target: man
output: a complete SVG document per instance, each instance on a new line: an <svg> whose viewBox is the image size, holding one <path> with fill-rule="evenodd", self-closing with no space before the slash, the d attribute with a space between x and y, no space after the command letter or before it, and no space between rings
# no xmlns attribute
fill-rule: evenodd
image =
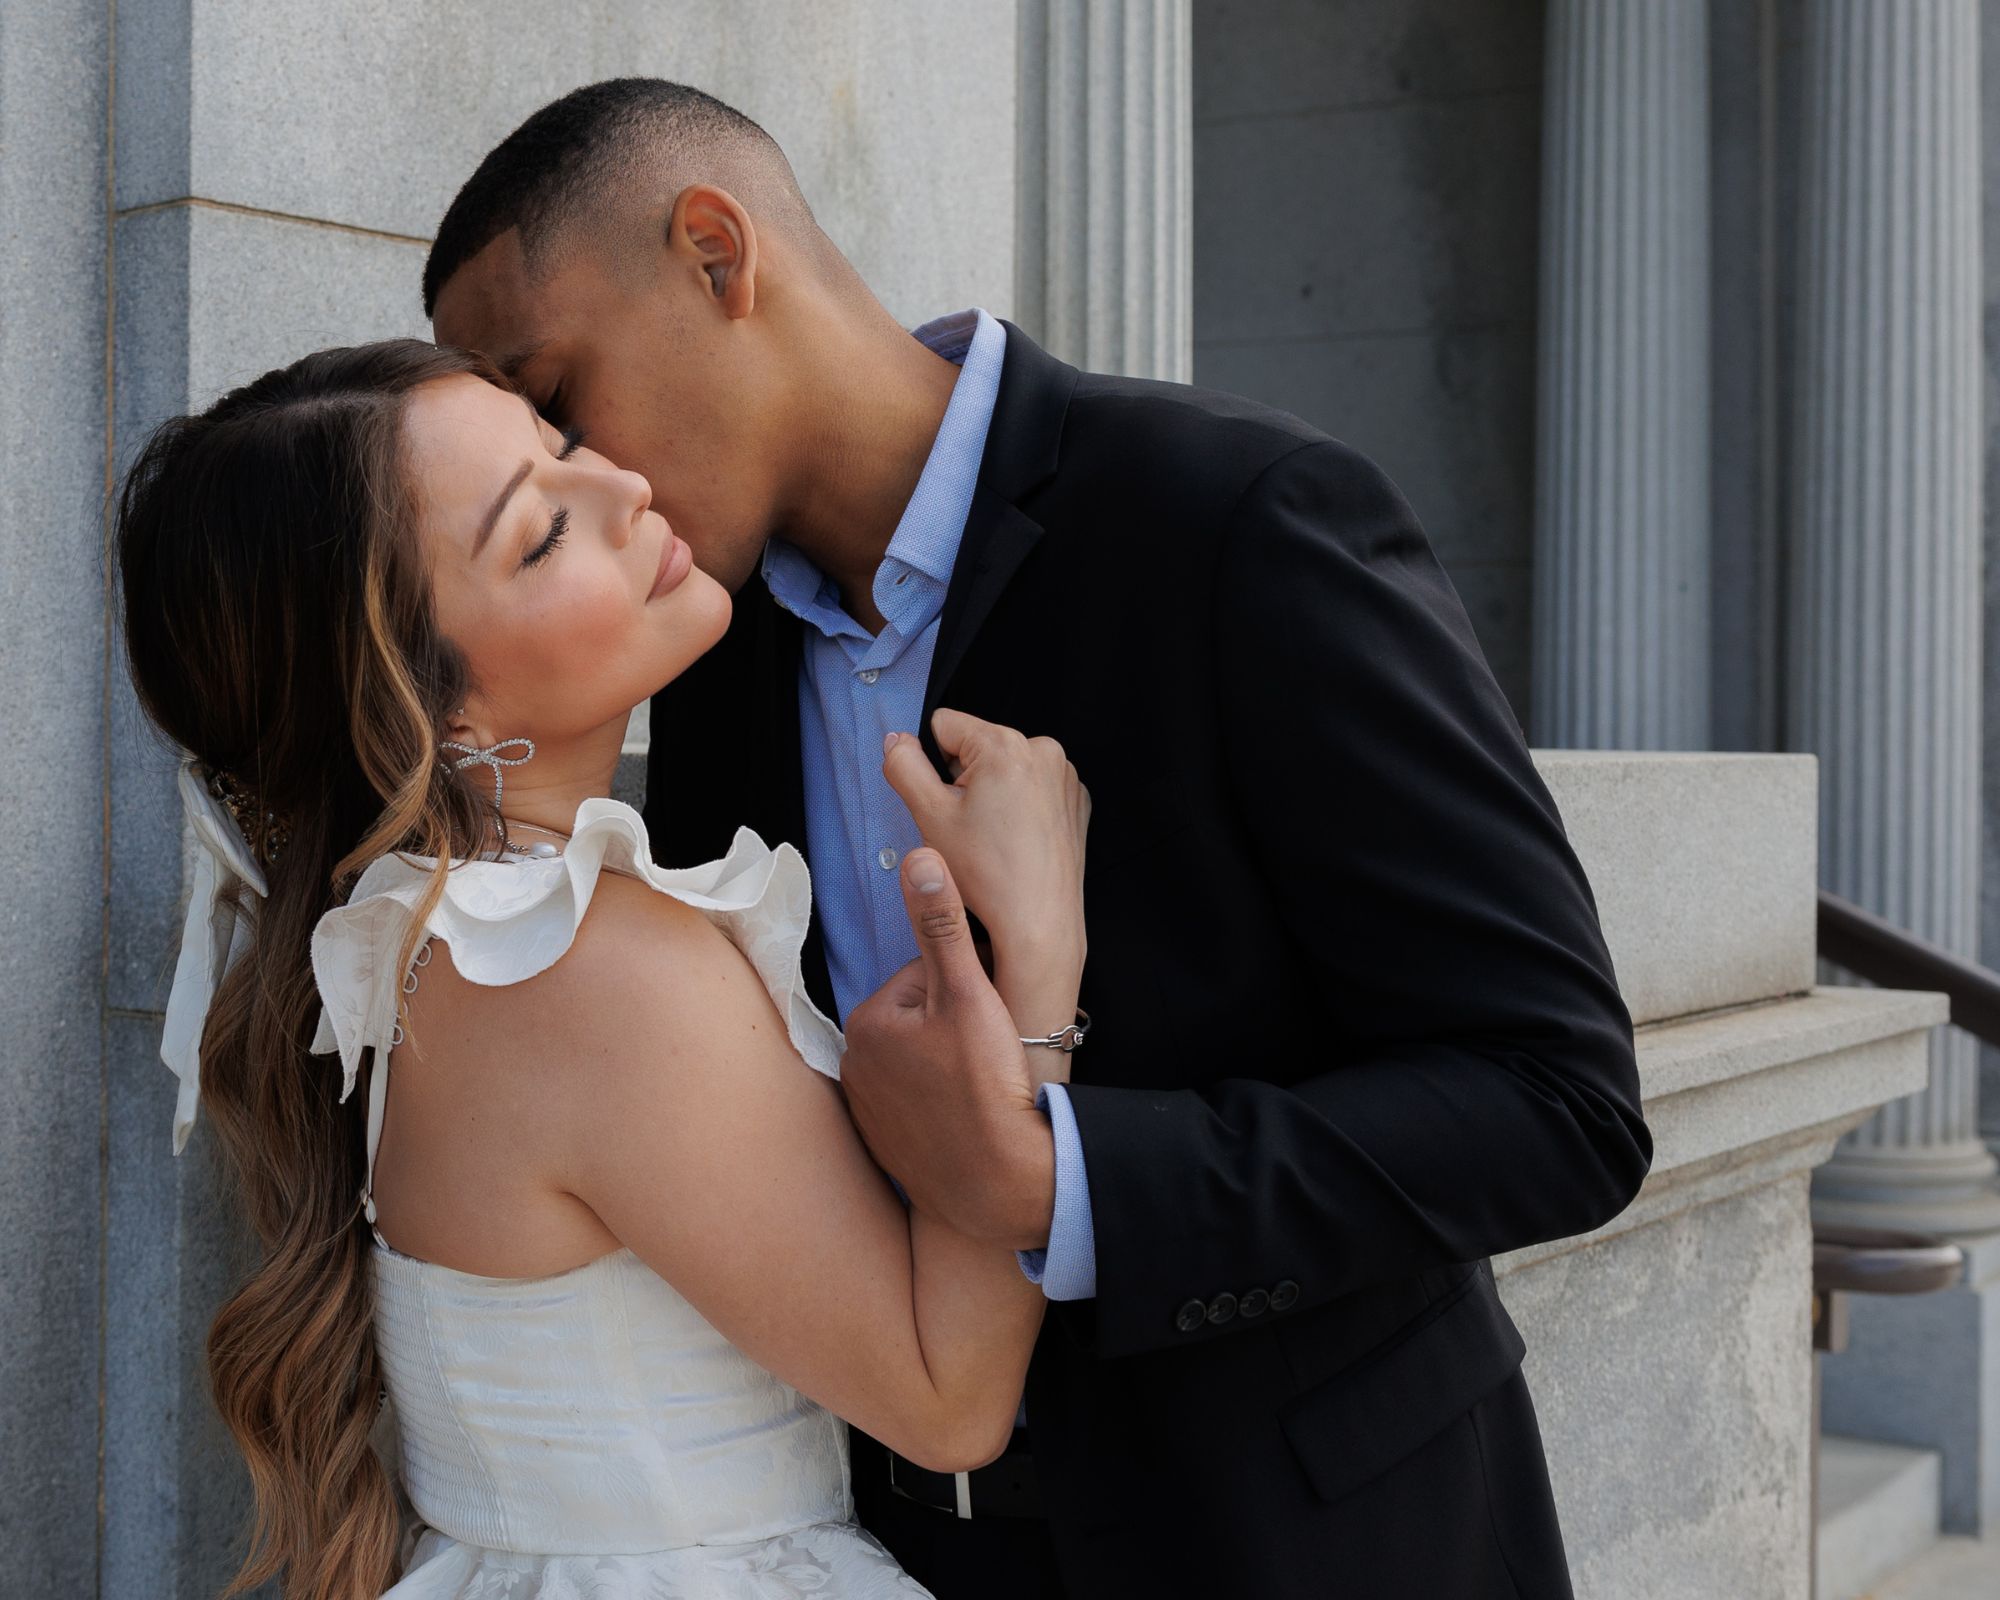
<svg viewBox="0 0 2000 1600"><path fill-rule="evenodd" d="M1061 741L1090 788L1088 1034L1063 1088L1033 1106L1006 1101L993 1066L1022 1044L970 1030L964 1007L853 1016L845 1081L870 1148L911 1195L985 1238L1012 1241L1051 1299L1013 1451L955 1482L855 1442L855 1492L865 1523L940 1595L1566 1596L1570 1588L1517 1333L1497 1299L1487 1256L1600 1225L1630 1202L1650 1163L1629 1029L1583 875L1452 589L1402 498L1370 463L1296 419L1224 394L1080 373L981 312L901 331L814 222L780 151L754 123L696 91L647 79L584 88L540 111L488 156L443 219L424 283L438 338L490 351L544 412L653 481L656 504L739 602L724 645L655 700L647 822L663 861L713 856L740 821L805 847L816 879L811 985L845 1016L911 956L895 867L918 833L881 773L884 735L922 732L941 704Z"/></svg>

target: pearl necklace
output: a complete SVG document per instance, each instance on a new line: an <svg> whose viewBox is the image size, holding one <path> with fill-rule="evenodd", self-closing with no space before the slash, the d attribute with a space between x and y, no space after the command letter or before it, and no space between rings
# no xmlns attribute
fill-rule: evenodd
<svg viewBox="0 0 2000 1600"><path fill-rule="evenodd" d="M510 849L510 853L530 859L542 860L558 858L562 852L558 845L547 840L535 841L524 849ZM515 821L509 827L525 828L550 835L554 838L568 841L572 835L527 821Z"/></svg>

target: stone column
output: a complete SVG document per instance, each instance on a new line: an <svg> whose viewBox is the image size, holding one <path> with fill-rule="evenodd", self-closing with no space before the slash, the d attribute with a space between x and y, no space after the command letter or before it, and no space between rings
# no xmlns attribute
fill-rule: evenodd
<svg viewBox="0 0 2000 1600"><path fill-rule="evenodd" d="M1019 301L1022 323L1055 354L1088 369L1187 382L1192 374L1191 0L1023 0L1020 9Z"/></svg>
<svg viewBox="0 0 2000 1600"><path fill-rule="evenodd" d="M1550 0L1546 34L1532 707L1533 736L1541 745L1654 749L1705 749L1709 731L1709 291L1707 7L1673 0Z"/></svg>
<svg viewBox="0 0 2000 1600"><path fill-rule="evenodd" d="M1792 608L1788 743L1821 757L1821 883L1923 937L1975 958L1979 860L1982 423L1979 18L1975 0L1810 0L1806 7L1792 496ZM1933 1044L1931 1087L1893 1103L1846 1140L1815 1182L1816 1210L1823 1219L1957 1231L2000 1229L1994 1160L1978 1136L1976 1052L1968 1035L1941 1029Z"/></svg>

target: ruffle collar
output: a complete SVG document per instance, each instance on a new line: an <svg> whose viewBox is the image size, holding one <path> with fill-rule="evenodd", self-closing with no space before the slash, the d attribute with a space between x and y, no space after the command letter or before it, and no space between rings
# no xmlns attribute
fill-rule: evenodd
<svg viewBox="0 0 2000 1600"><path fill-rule="evenodd" d="M565 853L548 859L467 860L454 864L441 899L428 916L425 931L449 945L455 970L471 982L494 987L517 983L548 969L570 949L604 869L618 869L705 913L744 951L774 999L796 1050L813 1069L837 1079L844 1039L806 993L800 954L810 921L811 889L808 865L790 843L768 846L751 828L739 828L725 857L698 866L668 870L653 863L643 819L629 804L600 796L582 802ZM398 959L435 864L431 858L389 855L366 868L346 903L327 912L316 926L310 953L323 1008L312 1048L315 1053L340 1053L343 1101L352 1091L366 1050L387 1050L394 1040L406 971Z"/></svg>

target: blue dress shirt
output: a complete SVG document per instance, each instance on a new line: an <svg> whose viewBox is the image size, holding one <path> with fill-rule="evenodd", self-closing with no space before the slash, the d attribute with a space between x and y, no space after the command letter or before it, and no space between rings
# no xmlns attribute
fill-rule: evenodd
<svg viewBox="0 0 2000 1600"><path fill-rule="evenodd" d="M942 611L990 428L1005 355L1005 330L982 309L933 320L914 331L916 338L961 369L929 456L873 580L872 598L887 625L874 636L846 613L836 586L795 547L774 538L765 549L761 573L774 598L806 624L799 691L808 854L836 1004L841 1019L917 954L899 883L901 857L922 842L914 820L881 773L885 735L918 731ZM1094 1234L1082 1148L1065 1088L1051 1084L1040 1095L1055 1138L1056 1191L1048 1250L1021 1253L1022 1270L1054 1300L1091 1298L1095 1291Z"/></svg>

